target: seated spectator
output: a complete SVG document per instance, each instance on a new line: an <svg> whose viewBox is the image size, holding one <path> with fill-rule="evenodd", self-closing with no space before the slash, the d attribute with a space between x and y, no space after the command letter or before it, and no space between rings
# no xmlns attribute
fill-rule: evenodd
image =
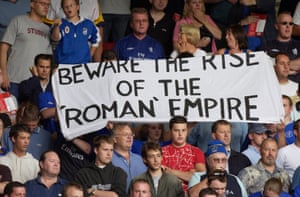
<svg viewBox="0 0 300 197"><path fill-rule="evenodd" d="M227 46L228 48L219 49L217 53L220 54L232 54L237 53L248 52L248 43L246 34L242 26L240 25L231 25L233 26L229 26L226 31L226 38Z"/></svg>
<svg viewBox="0 0 300 197"><path fill-rule="evenodd" d="M135 179L132 183L130 189L130 197L142 197L140 196L147 197L152 197L151 195L150 188L150 184L147 180L143 179Z"/></svg>
<svg viewBox="0 0 300 197"><path fill-rule="evenodd" d="M176 44L179 38L180 26L183 24L190 24L195 26L200 29L201 34L200 41L197 46L198 48L202 48L203 49L207 52L211 52L215 53L217 49L215 43L215 39L220 40L222 36L222 32L210 17L209 15L205 15L205 6L203 1L201 0L187 0L185 3L183 17L182 19L176 22L176 25L174 29L173 38L173 45L175 50L176 48Z"/></svg>
<svg viewBox="0 0 300 197"><path fill-rule="evenodd" d="M165 172L161 165L162 159L162 150L159 144L155 142L146 142L143 147L142 152L143 161L148 168L147 172L144 173L134 178L133 183L135 179L144 179L148 180L150 184L151 196L154 197L168 196L177 197L184 197L184 193L181 185L181 181L174 175L169 174Z"/></svg>
<svg viewBox="0 0 300 197"><path fill-rule="evenodd" d="M261 154L261 158L259 162L255 165L247 167L240 172L238 176L241 180L246 188L249 195L254 194L252 193L263 191L263 186L265 182L269 179L273 177L279 178L283 184L283 191L288 192L290 184L290 179L287 172L283 169L278 167L275 162L277 157L278 150L278 146L276 140L272 138L267 138L262 143L260 152Z"/></svg>
<svg viewBox="0 0 300 197"><path fill-rule="evenodd" d="M64 186L62 194L62 197L84 197L84 193L83 188L80 184L72 182L73 183L69 183Z"/></svg>
<svg viewBox="0 0 300 197"><path fill-rule="evenodd" d="M15 196L22 197L26 197L26 190L25 185L19 182L15 181L8 183L5 188L4 191L4 197L17 197Z"/></svg>
<svg viewBox="0 0 300 197"><path fill-rule="evenodd" d="M212 172L216 170L220 170L225 171L227 163L227 151L225 147L224 143L218 140L213 140L208 143L208 146L206 154L207 172L195 172L192 176L189 182L189 196L192 197L198 197L200 191L203 189L208 187L208 179L207 175ZM226 173L226 178L227 182L226 189L226 193L228 197L233 197L237 196L242 197L246 197L248 196L246 190L241 182L238 177L235 176L229 173Z"/></svg>
<svg viewBox="0 0 300 197"><path fill-rule="evenodd" d="M39 117L39 112L38 107L33 104L29 103L24 103L18 107L17 115L16 120L18 124L25 124L29 128L31 133L30 138L30 142L27 151L32 154L34 158L39 159L42 153L50 149L52 149L53 145L53 143L50 132L49 132L38 126L40 115ZM4 132L3 134L2 141L2 146L10 152L13 148L12 141L9 136L10 136L10 132L11 128L7 128Z"/></svg>
<svg viewBox="0 0 300 197"><path fill-rule="evenodd" d="M41 195L42 194L46 196L60 196L62 192L64 186L67 182L66 180L62 179L58 176L60 172L60 160L56 152L50 150L43 153L40 158L39 162L40 170L39 174L35 179L28 181L25 183L26 187L26 196L29 197L40 197Z"/></svg>
<svg viewBox="0 0 300 197"><path fill-rule="evenodd" d="M253 194L252 194L248 197L292 197L286 192L282 191L283 186L281 180L278 178L276 178L272 177L265 182L264 186L264 190L261 192L257 192Z"/></svg>
<svg viewBox="0 0 300 197"><path fill-rule="evenodd" d="M249 144L247 149L242 152L242 153L248 157L251 162L252 166L253 165L257 164L261 157L260 153L261 147L262 142L267 138L266 131L267 133L267 129L263 124L259 123L249 123L248 139L250 140L250 144Z"/></svg>
<svg viewBox="0 0 300 197"><path fill-rule="evenodd" d="M276 161L276 164L278 168L282 168L288 172L290 179L292 179L294 172L299 165L300 167L300 160L296 157L294 156L300 154L300 119L298 119L294 124L294 129L293 127L294 133L294 134L296 138L294 143L290 144L279 149L278 154Z"/></svg>
<svg viewBox="0 0 300 197"><path fill-rule="evenodd" d="M143 146L145 142L154 142L159 143L161 147L162 147L171 143L171 141L163 141L164 130L164 126L163 124L153 123L151 124L143 124L138 132L138 138L140 139L134 139L134 140L132 148L132 152L141 155L142 147Z"/></svg>
<svg viewBox="0 0 300 197"><path fill-rule="evenodd" d="M222 197L226 196L226 188L227 182L226 175L226 171L222 170L214 170L214 171L209 173L207 177L208 187L214 190L218 193L218 196L216 197Z"/></svg>
<svg viewBox="0 0 300 197"><path fill-rule="evenodd" d="M205 188L201 190L199 194L199 197L218 197L218 193L214 190L210 188Z"/></svg>
<svg viewBox="0 0 300 197"><path fill-rule="evenodd" d="M4 189L7 184L12 181L12 177L10 169L7 166L0 164L0 196L3 197Z"/></svg>
<svg viewBox="0 0 300 197"><path fill-rule="evenodd" d="M10 168L10 170L12 174L12 180L15 181L19 181L23 183L36 177L40 169L38 163L38 162L31 154L27 152L27 148L30 142L30 139L31 133L29 129L26 125L20 124L15 124L15 125L11 127L11 129L9 137L10 137L13 144L13 149L4 156L0 158L0 164L5 165Z"/></svg>
<svg viewBox="0 0 300 197"><path fill-rule="evenodd" d="M101 38L97 27L93 23L92 21L86 18L80 18L79 13L80 7L79 0L68 1L62 0L62 8L66 17L65 18L57 19L55 20L54 25L51 36L52 40L58 43L55 49L55 59L57 64L70 64L87 63L92 61L92 58L97 48Z"/></svg>
<svg viewBox="0 0 300 197"><path fill-rule="evenodd" d="M180 26L180 30L178 40L177 40L175 50L170 54L171 58L175 58L178 57L179 54L186 52L193 54L194 57L204 56L208 54L204 51L198 48L197 47L200 41L200 29L192 25L187 24L183 24Z"/></svg>
<svg viewBox="0 0 300 197"><path fill-rule="evenodd" d="M169 120L169 126L171 134L171 139L172 143L162 148L163 155L163 159L162 164L165 172L177 176L182 182L182 186L185 193L187 193L187 186L190 179L194 172L203 172L206 170L205 163L205 158L203 152L199 149L187 143L186 141L188 133L187 120L184 116L175 116Z"/></svg>
<svg viewBox="0 0 300 197"><path fill-rule="evenodd" d="M118 59L122 60L135 59L157 59L165 57L164 51L160 43L148 35L147 36L147 32L149 27L149 17L146 9L142 8L134 8L131 12L130 26L132 30L131 34L123 38L116 43L115 49L114 49L117 55Z"/></svg>

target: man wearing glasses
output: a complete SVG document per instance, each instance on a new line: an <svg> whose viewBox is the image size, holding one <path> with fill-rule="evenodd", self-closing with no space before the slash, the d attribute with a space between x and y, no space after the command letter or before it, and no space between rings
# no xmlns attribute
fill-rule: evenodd
<svg viewBox="0 0 300 197"><path fill-rule="evenodd" d="M47 14L50 3L50 0L30 0L30 10L29 14L20 15L13 18L7 27L5 32L0 42L0 66L2 73L3 80L1 87L6 90L13 94L18 99L18 87L20 82L32 76L31 75L29 68L33 63L36 55L41 53L48 54L52 53L51 47L49 39L49 28L47 25L43 24L42 20Z"/></svg>
<svg viewBox="0 0 300 197"><path fill-rule="evenodd" d="M114 145L114 149L113 153L112 160L113 165L121 168L126 172L127 176L127 184L126 191L128 191L129 186L132 179L138 175L139 175L147 170L146 166L145 166L141 157L141 156L131 152L131 148L133 143L134 135L130 126L126 123L118 123L114 125L112 132L113 130Z"/></svg>
<svg viewBox="0 0 300 197"><path fill-rule="evenodd" d="M208 182L208 175L216 170L222 170L226 175L227 184L226 185L226 190L225 192L227 197L246 197L248 196L245 188L238 177L226 172L227 158L227 151L225 147L224 143L218 140L213 140L208 143L208 148L206 154L207 172L195 172L192 176L190 180L188 185L189 189L189 197L198 197L199 192L204 188L209 187Z"/></svg>

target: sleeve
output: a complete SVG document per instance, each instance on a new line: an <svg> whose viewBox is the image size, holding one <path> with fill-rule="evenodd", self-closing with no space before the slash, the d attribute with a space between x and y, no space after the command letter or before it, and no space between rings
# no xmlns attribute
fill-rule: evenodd
<svg viewBox="0 0 300 197"><path fill-rule="evenodd" d="M196 155L196 163L206 164L205 163L205 158L204 154L199 148L195 147L193 147L195 151Z"/></svg>
<svg viewBox="0 0 300 197"><path fill-rule="evenodd" d="M243 169L243 171L242 169L238 175L238 177L236 177L238 182L239 182L239 184L241 187L242 194L243 193L242 188L246 190L245 188L249 188L247 187L254 184L250 183L252 182L253 178L251 178L251 177L248 173L247 169ZM246 193L247 195L247 192Z"/></svg>
<svg viewBox="0 0 300 197"><path fill-rule="evenodd" d="M299 184L300 186L300 165L295 171L293 175L291 189L294 190L295 190L295 189ZM299 191L300 193L300 190Z"/></svg>
<svg viewBox="0 0 300 197"><path fill-rule="evenodd" d="M93 16L92 16L93 18L92 19L94 23L97 27L102 27L104 24L104 20L102 12L99 1L93 1L96 5L94 6L98 8L95 10L95 14L93 11Z"/></svg>
<svg viewBox="0 0 300 197"><path fill-rule="evenodd" d="M42 111L49 108L54 108L55 106L55 101L52 93L50 92L43 92L39 94L39 110Z"/></svg>
<svg viewBox="0 0 300 197"><path fill-rule="evenodd" d="M91 42L93 47L98 47L98 45L102 38L101 37L98 29L92 22L91 27L91 32L92 30L91 35L90 42Z"/></svg>
<svg viewBox="0 0 300 197"><path fill-rule="evenodd" d="M13 147L11 140L9 136L10 130L10 128L8 128L4 130L1 142L2 147L7 151L10 152L8 151L12 151Z"/></svg>
<svg viewBox="0 0 300 197"><path fill-rule="evenodd" d="M176 197L185 197L185 194L183 190L182 183L179 179L175 178L177 179L176 192Z"/></svg>
<svg viewBox="0 0 300 197"><path fill-rule="evenodd" d="M12 181L12 177L10 169L8 167L4 165L0 165L0 169L1 173L0 171L1 179L0 178L1 182L8 181L10 181L8 182Z"/></svg>
<svg viewBox="0 0 300 197"><path fill-rule="evenodd" d="M114 183L112 185L112 191L116 192L118 195L119 196L126 196L126 188L127 178L127 174L120 168L115 168L117 169L115 175L118 176L111 180L114 180Z"/></svg>
<svg viewBox="0 0 300 197"><path fill-rule="evenodd" d="M295 190L294 193L294 197L300 197L300 185L298 185Z"/></svg>
<svg viewBox="0 0 300 197"><path fill-rule="evenodd" d="M240 187L242 195L242 197L248 197L248 196L245 186L242 182L237 176L236 178L238 183Z"/></svg>
<svg viewBox="0 0 300 197"><path fill-rule="evenodd" d="M300 2L298 2L293 16L293 21L296 25L300 25Z"/></svg>
<svg viewBox="0 0 300 197"><path fill-rule="evenodd" d="M18 30L18 23L21 23L21 21L19 21L19 18L23 16L18 16L14 18L13 18L7 27L5 31L1 40L1 41L10 44L8 45L13 45L15 42Z"/></svg>
<svg viewBox="0 0 300 197"><path fill-rule="evenodd" d="M190 180L189 181L188 186L189 190L191 188L200 182L201 178L201 177L203 174L204 173L195 172L192 176Z"/></svg>
<svg viewBox="0 0 300 197"><path fill-rule="evenodd" d="M285 159L284 152L284 148L280 148L282 149L279 149L276 161L276 165L279 169L280 168L284 169L284 163Z"/></svg>
<svg viewBox="0 0 300 197"><path fill-rule="evenodd" d="M184 22L182 20L184 19L181 20L176 22L173 32L173 42L177 42L178 39L178 35L180 31L180 25Z"/></svg>

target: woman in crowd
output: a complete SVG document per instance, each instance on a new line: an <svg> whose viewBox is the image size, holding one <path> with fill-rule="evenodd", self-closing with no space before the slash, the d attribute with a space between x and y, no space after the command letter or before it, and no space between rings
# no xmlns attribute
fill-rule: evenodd
<svg viewBox="0 0 300 197"><path fill-rule="evenodd" d="M174 49L176 49L176 45L179 38L180 26L183 24L191 24L195 26L200 29L201 35L200 41L197 46L198 48L202 48L203 49L207 52L216 52L216 48L215 39L221 39L222 35L221 31L210 17L211 16L205 15L205 6L203 0L186 0L185 6L184 9L184 17L176 23L176 25L174 29L173 37L173 41Z"/></svg>

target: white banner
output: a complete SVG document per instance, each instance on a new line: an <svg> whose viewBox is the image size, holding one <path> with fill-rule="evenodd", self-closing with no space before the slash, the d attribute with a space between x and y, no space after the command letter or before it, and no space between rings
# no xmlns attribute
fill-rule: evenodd
<svg viewBox="0 0 300 197"><path fill-rule="evenodd" d="M60 65L53 77L53 86L61 128L66 138L71 138L103 128L108 120L117 121L142 122L168 122L173 115L185 115L189 121L212 121L220 119L226 119L230 121L247 122L278 122L283 116L282 100L276 76L270 58L262 52L248 54L246 53L231 55L220 55L178 59L116 61L84 64L78 65Z"/></svg>

